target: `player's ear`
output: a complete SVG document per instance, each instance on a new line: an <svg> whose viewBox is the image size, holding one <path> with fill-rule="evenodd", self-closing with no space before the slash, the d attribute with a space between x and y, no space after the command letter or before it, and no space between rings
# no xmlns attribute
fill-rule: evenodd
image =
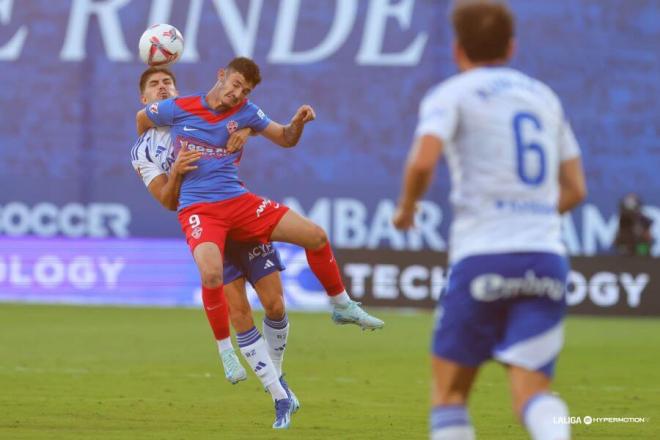
<svg viewBox="0 0 660 440"><path fill-rule="evenodd" d="M225 77L225 70L224 68L220 68L218 71L217 78L220 81L224 81Z"/></svg>
<svg viewBox="0 0 660 440"><path fill-rule="evenodd" d="M142 95L141 93L140 100L143 105L146 105L148 102L146 97L143 93Z"/></svg>

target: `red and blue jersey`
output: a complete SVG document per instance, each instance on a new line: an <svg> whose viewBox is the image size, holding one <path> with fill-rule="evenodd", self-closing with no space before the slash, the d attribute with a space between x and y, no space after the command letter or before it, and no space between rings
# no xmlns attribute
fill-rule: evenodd
<svg viewBox="0 0 660 440"><path fill-rule="evenodd" d="M197 162L198 168L186 174L182 184L179 202L179 210L196 203L221 201L239 196L247 192L237 174L242 152L229 153L225 147L231 133L241 128L251 128L258 132L266 128L270 120L259 107L247 100L224 112L217 112L208 106L204 93L183 97L173 98L148 104L146 108L146 113L156 126L171 126L171 136L173 140L175 158L181 148L203 152L202 158Z"/></svg>

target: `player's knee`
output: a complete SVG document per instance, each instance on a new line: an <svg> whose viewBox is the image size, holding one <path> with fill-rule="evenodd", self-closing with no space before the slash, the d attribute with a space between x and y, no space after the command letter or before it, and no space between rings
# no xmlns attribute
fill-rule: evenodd
<svg viewBox="0 0 660 440"><path fill-rule="evenodd" d="M285 308L284 303L282 296L278 296L270 299L263 304L266 316L272 320L281 320L284 316L285 312Z"/></svg>
<svg viewBox="0 0 660 440"><path fill-rule="evenodd" d="M329 240L326 233L324 229L317 225L314 225L313 231L310 235L310 244L309 248L312 250L316 250L321 248L327 245Z"/></svg>
<svg viewBox="0 0 660 440"><path fill-rule="evenodd" d="M217 270L201 270L202 283L204 287L213 289L218 288L222 286L223 282L222 272Z"/></svg>

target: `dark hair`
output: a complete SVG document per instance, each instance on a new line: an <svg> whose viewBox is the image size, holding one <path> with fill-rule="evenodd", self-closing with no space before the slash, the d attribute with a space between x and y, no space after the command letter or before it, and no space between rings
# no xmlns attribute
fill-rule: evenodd
<svg viewBox="0 0 660 440"><path fill-rule="evenodd" d="M163 73L169 76L176 87L176 78L173 72L169 69L165 67L153 66L145 70L142 74L140 78L139 85L140 93L143 93L145 88L148 81L151 76L157 73Z"/></svg>
<svg viewBox="0 0 660 440"><path fill-rule="evenodd" d="M452 13L452 21L458 44L462 47L471 62L484 62L495 61L506 57L509 48L510 42L514 35L514 16L506 4L490 1L481 0L457 1Z"/></svg>
<svg viewBox="0 0 660 440"><path fill-rule="evenodd" d="M244 57L236 57L227 65L226 69L229 71L234 71L239 73L243 75L245 79L255 87L261 82L261 78L259 66L255 63L252 59Z"/></svg>

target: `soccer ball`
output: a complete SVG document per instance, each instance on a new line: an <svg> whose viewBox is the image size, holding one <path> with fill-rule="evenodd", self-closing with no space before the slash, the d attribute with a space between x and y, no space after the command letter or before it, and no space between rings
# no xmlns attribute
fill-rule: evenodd
<svg viewBox="0 0 660 440"><path fill-rule="evenodd" d="M171 25L167 24L157 24L148 28L142 35L139 41L139 53L142 60L150 66L165 66L173 63L177 61L183 53L184 47L183 38L178 29Z"/></svg>

